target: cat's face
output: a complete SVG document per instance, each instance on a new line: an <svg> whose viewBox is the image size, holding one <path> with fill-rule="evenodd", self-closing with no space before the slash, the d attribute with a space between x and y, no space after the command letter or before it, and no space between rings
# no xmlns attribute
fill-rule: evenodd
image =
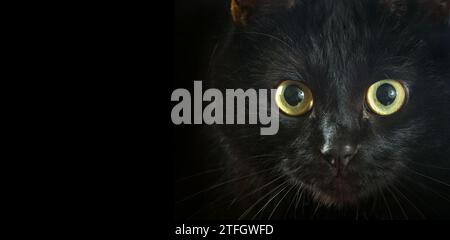
<svg viewBox="0 0 450 240"><path fill-rule="evenodd" d="M260 136L256 129L244 127L224 130L233 155L255 171L272 167L291 184L308 189L314 198L325 204L352 204L372 195L395 181L406 172L409 162L417 161L431 149L423 144L430 137L426 134L436 128L437 116L447 100L438 94L442 86L433 72L438 71L429 53L430 49L420 34L406 24L382 15L373 4L352 3L348 4L320 4L300 5L283 14L273 16L234 35L227 53L233 60L229 67L226 79L216 85L231 88L256 88L269 89L277 88L285 80L301 82L311 90L314 105L309 111L299 116L293 116L280 112L280 130L276 136ZM374 83L390 78L401 84L405 97L400 107L393 114L381 115L369 107L367 92ZM274 177L261 174L260 178L268 182ZM384 93L388 95L391 88L386 88ZM399 89L392 99L399 96Z"/></svg>

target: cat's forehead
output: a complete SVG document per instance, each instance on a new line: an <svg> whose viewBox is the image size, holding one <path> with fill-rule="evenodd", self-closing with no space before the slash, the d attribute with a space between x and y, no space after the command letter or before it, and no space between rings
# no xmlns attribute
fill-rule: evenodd
<svg viewBox="0 0 450 240"><path fill-rule="evenodd" d="M414 51L421 46L421 41L407 31L410 29L396 27L396 32L391 31L394 26L379 26L384 21L383 16L378 16L379 12L371 8L366 1L328 1L322 5L323 1L297 6L285 17L273 21L274 26L269 34L284 41L272 42L280 46L267 49L270 58L276 61L279 56L286 56L284 62L290 61L286 66L293 64L299 71L303 81L325 82L329 87L337 89L341 87L345 88L358 89L357 83L374 81L369 77L388 77L391 72L408 72L414 64Z"/></svg>

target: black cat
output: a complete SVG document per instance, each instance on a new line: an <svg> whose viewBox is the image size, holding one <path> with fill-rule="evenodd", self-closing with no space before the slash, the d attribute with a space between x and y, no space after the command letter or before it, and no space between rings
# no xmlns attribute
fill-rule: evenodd
<svg viewBox="0 0 450 240"><path fill-rule="evenodd" d="M219 162L223 173L221 178L193 196L211 193L213 197L196 216L202 218L259 219L328 218L407 219L450 218L450 56L449 1L403 0L231 0L231 11L233 25L216 49L211 68L210 87L221 89L278 89L276 102L280 110L280 128L277 135L261 137L258 126L244 125L232 126L226 125L213 127L212 142L215 147L208 159Z"/></svg>

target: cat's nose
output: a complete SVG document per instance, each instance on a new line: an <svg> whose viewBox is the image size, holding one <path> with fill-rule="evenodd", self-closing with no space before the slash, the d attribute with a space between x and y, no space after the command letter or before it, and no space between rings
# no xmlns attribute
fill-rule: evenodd
<svg viewBox="0 0 450 240"><path fill-rule="evenodd" d="M355 156L358 150L358 149L357 145L351 144L343 144L327 149L321 149L321 153L322 153L324 159L331 165L339 170L343 170L349 163L351 159Z"/></svg>

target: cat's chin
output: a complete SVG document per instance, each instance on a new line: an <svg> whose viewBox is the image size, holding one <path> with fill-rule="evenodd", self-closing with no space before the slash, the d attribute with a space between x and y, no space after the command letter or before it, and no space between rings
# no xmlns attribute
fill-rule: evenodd
<svg viewBox="0 0 450 240"><path fill-rule="evenodd" d="M315 201L324 205L329 206L338 206L338 207L355 205L359 202L360 198L360 193L356 190L342 182L337 181L332 187L327 187L327 190L320 189L316 186L304 185L309 192L313 199Z"/></svg>
<svg viewBox="0 0 450 240"><path fill-rule="evenodd" d="M312 195L315 201L328 206L350 206L355 205L358 203L359 199L357 195L353 193L341 192L327 193L320 191L315 190Z"/></svg>

